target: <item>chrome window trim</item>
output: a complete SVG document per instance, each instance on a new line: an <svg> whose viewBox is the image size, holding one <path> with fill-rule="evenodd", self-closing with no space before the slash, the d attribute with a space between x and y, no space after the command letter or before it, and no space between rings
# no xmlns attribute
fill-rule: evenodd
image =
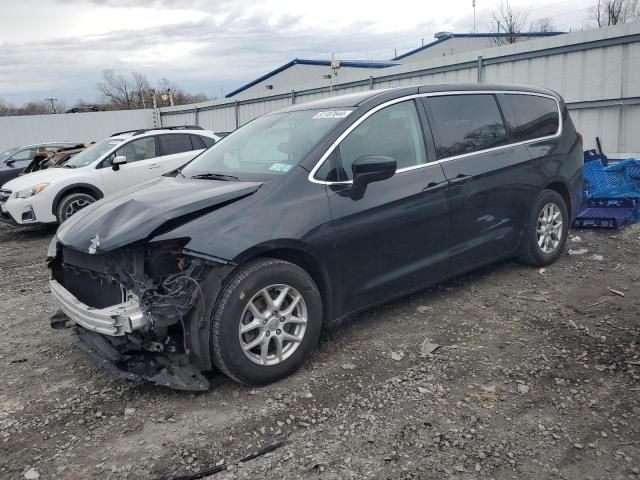
<svg viewBox="0 0 640 480"><path fill-rule="evenodd" d="M523 141L511 143L501 146L453 156L418 165L397 169L396 174L414 170L462 158L505 149L560 137L563 130L563 120L559 101L555 96L543 93L512 90L472 90L460 91L452 91L434 92L414 94L390 100L371 109L362 116L339 136L318 161L308 175L308 180L313 183L325 185L350 185L354 181L327 181L315 179L315 175L325 161L348 135L371 115L388 106L405 101L426 97L458 95L499 94L510 94L538 96L553 99L556 103L559 119L558 129L555 134Z"/></svg>

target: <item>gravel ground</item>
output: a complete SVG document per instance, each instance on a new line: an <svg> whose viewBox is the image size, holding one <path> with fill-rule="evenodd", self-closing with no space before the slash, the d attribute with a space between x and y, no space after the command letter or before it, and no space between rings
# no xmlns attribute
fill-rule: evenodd
<svg viewBox="0 0 640 480"><path fill-rule="evenodd" d="M190 394L117 379L100 368L79 349L67 331L50 330L48 318L55 308L48 291L44 257L52 229L19 229L0 225L1 317L3 333L0 337L0 478L135 479L198 471L226 461L229 469L210 478L352 478L455 479L484 478L640 479L640 318L640 224L617 232L574 231L567 247L579 255L564 254L558 262L542 271L506 261L364 313L324 334L316 351L300 372L276 384L257 389L240 386L217 374L211 377L218 387L204 394ZM238 465L232 461L282 438L288 443L272 452Z"/></svg>

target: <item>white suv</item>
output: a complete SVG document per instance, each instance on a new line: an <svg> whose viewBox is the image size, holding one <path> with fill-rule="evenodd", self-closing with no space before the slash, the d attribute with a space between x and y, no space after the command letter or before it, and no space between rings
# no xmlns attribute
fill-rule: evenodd
<svg viewBox="0 0 640 480"><path fill-rule="evenodd" d="M73 157L62 167L38 171L11 180L0 188L0 220L14 224L27 225L50 223L61 223L79 210L102 198L175 170L215 143L219 138L211 132L203 130L199 127L169 127L167 128L121 132L97 143Z"/></svg>

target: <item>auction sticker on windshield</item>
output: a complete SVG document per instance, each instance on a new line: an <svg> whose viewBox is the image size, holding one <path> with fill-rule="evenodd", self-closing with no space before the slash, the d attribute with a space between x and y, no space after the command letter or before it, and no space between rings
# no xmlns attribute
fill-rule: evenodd
<svg viewBox="0 0 640 480"><path fill-rule="evenodd" d="M319 112L312 117L312 119L325 119L344 118L352 112L348 110L337 110L335 111L325 111Z"/></svg>
<svg viewBox="0 0 640 480"><path fill-rule="evenodd" d="M294 166L289 164L275 163L276 164L272 164L269 170L275 171L286 172L287 172Z"/></svg>

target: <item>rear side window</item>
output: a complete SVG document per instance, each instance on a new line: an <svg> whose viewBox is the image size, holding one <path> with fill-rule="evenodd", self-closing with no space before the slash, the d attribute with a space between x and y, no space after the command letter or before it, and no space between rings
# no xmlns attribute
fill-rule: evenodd
<svg viewBox="0 0 640 480"><path fill-rule="evenodd" d="M502 117L494 96L489 94L476 94L472 95L456 95L432 97L428 97L425 102L429 111L430 123L433 131L438 159L469 153L500 146L507 144L507 135Z"/></svg>
<svg viewBox="0 0 640 480"><path fill-rule="evenodd" d="M159 137L161 152L162 155L169 155L192 151L192 144L188 134L166 134Z"/></svg>
<svg viewBox="0 0 640 480"><path fill-rule="evenodd" d="M205 146L200 148L208 148L214 145L216 141L212 138L203 136L195 135L193 136L201 142Z"/></svg>
<svg viewBox="0 0 640 480"><path fill-rule="evenodd" d="M507 94L504 96L507 107L506 112L511 132L514 141L522 141L555 135L559 127L559 114L556 101L550 98L532 95L512 94Z"/></svg>

